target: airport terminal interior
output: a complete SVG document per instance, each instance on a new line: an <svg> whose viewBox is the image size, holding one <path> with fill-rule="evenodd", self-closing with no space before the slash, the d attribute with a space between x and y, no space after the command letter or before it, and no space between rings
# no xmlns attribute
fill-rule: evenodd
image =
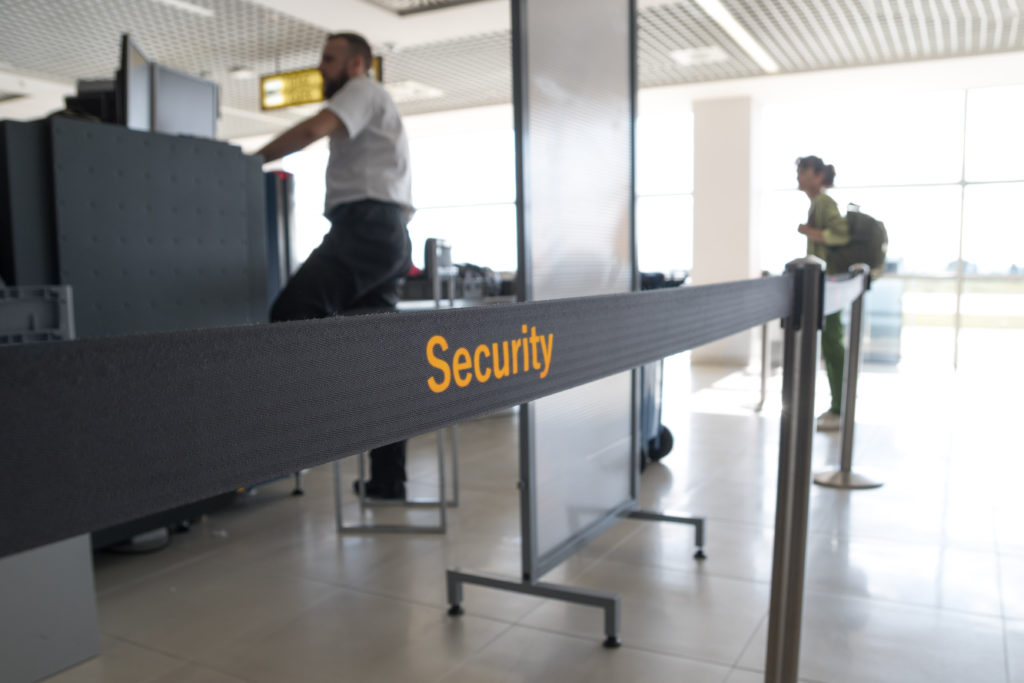
<svg viewBox="0 0 1024 683"><path fill-rule="evenodd" d="M635 58L632 119L615 128L632 144L630 219L616 222L613 252L654 287L679 289L779 275L807 251L808 196L797 189L797 158L816 154L837 169L831 195L843 213L862 211L884 222L889 242L883 267L865 291L851 442L852 470L879 486L859 489L810 485L797 680L809 683L1024 683L1024 461L1020 426L1024 336L1024 0L897 2L782 0L608 0L632 13L610 31ZM644 511L705 520L701 559L695 525L633 518L582 529L542 579L545 583L620 596L619 647L603 647L606 624L601 609L552 597L466 584L459 615L449 614L446 569L520 580L524 565L523 523L531 516L518 487L524 461L564 455L521 436L545 420L512 405L409 440L406 498L453 504L373 505L352 492L361 458L347 457L263 481L247 481L177 513L130 520L84 537L84 636L36 632L28 579L11 567L37 550L0 561L0 680L69 683L217 683L659 681L734 683L788 680L768 670L781 444L785 439L783 327L774 320L643 366L661 373L653 393L622 398L636 417L654 415L659 451L636 476L635 505ZM512 56L533 48L556 64L529 84L532 101L579 102L556 78L576 72L582 88L629 73L631 55L603 43L587 56L559 48L607 16L575 0L0 0L0 276L0 309L44 285L71 285L74 335L65 322L50 341L265 323L270 300L331 228L324 215L326 140L266 165L252 155L278 134L321 110L317 100L286 106L266 95L275 75L316 68L326 34L353 30L366 36L379 59L374 73L397 104L409 139L415 213L409 225L414 264L398 311L516 305L525 299L521 263L562 264L566 274L605 244L560 228L600 211L565 205L544 215L523 207L522 110ZM192 222L197 279L181 289L156 284L163 271L127 263L133 230L145 220L158 227ZM96 209L104 177L137 189L132 167L168 183L158 208L103 242L102 230L130 217L132 198ZM37 213L64 239L57 271L20 257ZM813 431L812 472L844 468L844 431ZM585 120L539 118L533 136L557 150ZM143 132L129 114L132 64L147 73ZM6 373L4 351L37 340L0 318L0 383ZM180 326L165 315L192 295L206 308ZM232 250L232 238L247 231L269 239L266 252ZM829 409L829 383L818 361L813 416ZM586 198L585 178L532 196ZM609 292L583 280L552 299ZM512 21L525 6L558 30ZM53 154L52 188L30 184ZM166 154L167 172L146 165L146 154ZM202 162L192 191L186 151ZM131 167L144 136L160 140ZM133 308L132 290L151 296L149 309ZM606 147L576 151L575 169ZM578 420L556 442L571 450ZM151 246L162 239L154 228L139 228ZM843 309L847 332L859 308ZM185 92L196 105L175 108Z"/></svg>

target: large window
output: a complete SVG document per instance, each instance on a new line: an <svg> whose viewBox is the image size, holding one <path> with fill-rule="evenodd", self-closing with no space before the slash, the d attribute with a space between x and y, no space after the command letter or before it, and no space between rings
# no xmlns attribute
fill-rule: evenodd
<svg viewBox="0 0 1024 683"><path fill-rule="evenodd" d="M417 210L409 226L414 263L423 267L423 246L427 238L442 238L452 243L454 261L473 263L500 271L514 271L517 267L517 241L514 131L509 123L480 123L477 118L464 128L465 114L456 112L448 123L434 114L426 126L408 120L413 181L413 200ZM641 272L680 273L693 267L693 118L690 111L646 114L639 119L637 129L637 211L638 259ZM295 256L300 262L319 244L330 225L323 216L324 170L327 160L326 145L320 144L285 158L281 166L296 176L296 219Z"/></svg>
<svg viewBox="0 0 1024 683"><path fill-rule="evenodd" d="M410 150L413 181L413 202L417 210L409 226L415 265L424 266L423 246L427 238L446 239L452 244L453 258L456 262L470 262L499 271L513 271L517 268L514 135L510 127L456 133L430 134L410 139ZM323 216L324 176L328 154L326 144L319 144L284 158L282 168L295 175L295 257L301 263L320 242L331 226Z"/></svg>
<svg viewBox="0 0 1024 683"><path fill-rule="evenodd" d="M694 125L692 112L652 113L643 112L638 117L636 139L636 187L637 195L636 218L639 268L641 272L659 272L672 275L691 270L693 265L693 133Z"/></svg>
<svg viewBox="0 0 1024 683"><path fill-rule="evenodd" d="M517 267L517 241L514 131L510 126L412 137L410 142L412 162L413 198L417 211L409 226L414 262L423 266L423 246L427 238L440 238L451 242L454 262L469 262L498 271L515 271Z"/></svg>
<svg viewBox="0 0 1024 683"><path fill-rule="evenodd" d="M330 228L330 222L324 217L325 173L328 156L328 150L325 140L299 152L284 157L281 161L281 168L294 175L294 206L295 228L293 232L292 255L294 263L302 263L313 249L320 244L324 236Z"/></svg>
<svg viewBox="0 0 1024 683"><path fill-rule="evenodd" d="M514 271L517 266L515 155L513 128L495 128L412 136L413 186L417 213L409 227L417 262L424 240L432 236L450 240L456 261L469 261L501 271ZM692 268L693 218L693 120L690 112L642 115L637 124L637 221L639 268L645 272L678 273Z"/></svg>
<svg viewBox="0 0 1024 683"><path fill-rule="evenodd" d="M879 92L873 96L846 94L794 103L766 105L761 112L760 176L765 183L758 219L763 238L762 262L765 269L778 273L786 262L803 253L807 242L795 230L806 219L808 199L796 189L795 157L814 153L837 167L836 187L829 191L843 211L850 202L885 222L889 235L890 274L878 284L879 296L892 297L897 290L904 360L940 354L958 364L962 356L969 366L983 365L992 355L980 351L987 344L1003 344L1007 339L1024 340L1024 315L1020 305L1024 268L1024 221L1019 210L1024 191L1024 86L905 93Z"/></svg>

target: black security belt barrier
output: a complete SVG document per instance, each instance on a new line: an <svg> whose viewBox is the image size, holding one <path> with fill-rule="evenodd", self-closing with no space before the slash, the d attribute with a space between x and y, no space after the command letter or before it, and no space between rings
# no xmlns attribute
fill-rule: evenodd
<svg viewBox="0 0 1024 683"><path fill-rule="evenodd" d="M793 307L793 275L687 288L475 308L374 315L0 348L0 441L7 476L0 478L0 556L105 527L331 461L593 381L788 315Z"/></svg>
<svg viewBox="0 0 1024 683"><path fill-rule="evenodd" d="M784 324L784 358L774 556L765 679L768 683L796 683L798 671L814 419L814 386L817 373L817 338L823 313L861 296L869 280L865 272L824 284L823 262L812 257L790 263L783 276L705 286L499 306L376 315L0 348L0 446L7 475L0 479L0 557L278 477L594 381L780 318ZM617 621L617 599L606 621Z"/></svg>

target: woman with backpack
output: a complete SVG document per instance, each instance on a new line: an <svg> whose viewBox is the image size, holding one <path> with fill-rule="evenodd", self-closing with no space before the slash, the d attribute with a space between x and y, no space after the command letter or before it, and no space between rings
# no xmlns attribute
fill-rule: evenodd
<svg viewBox="0 0 1024 683"><path fill-rule="evenodd" d="M846 220L840 213L835 201L824 190L833 186L835 175L834 166L825 164L818 156L807 156L797 159L798 175L798 186L811 200L807 223L799 226L798 231L807 236L807 254L819 257L826 263L826 273L833 274L839 271L829 260L829 247L845 246L850 240L849 228ZM840 416L845 352L844 347L844 329L840 318L841 312L826 316L821 339L821 347L831 392L831 407L817 418L817 430L822 431L838 431L840 427Z"/></svg>

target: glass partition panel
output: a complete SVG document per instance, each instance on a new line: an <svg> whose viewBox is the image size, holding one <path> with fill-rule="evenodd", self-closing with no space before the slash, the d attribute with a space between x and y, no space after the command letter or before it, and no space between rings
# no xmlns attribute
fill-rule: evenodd
<svg viewBox="0 0 1024 683"><path fill-rule="evenodd" d="M587 0L514 2L515 40L517 131L521 136L520 241L520 297L528 301L631 291L635 278L634 87L633 4L628 0L594 2ZM633 503L634 409L631 373L623 373L527 404L520 441L524 477L527 514L523 516L524 574L537 579L616 520L620 511Z"/></svg>

